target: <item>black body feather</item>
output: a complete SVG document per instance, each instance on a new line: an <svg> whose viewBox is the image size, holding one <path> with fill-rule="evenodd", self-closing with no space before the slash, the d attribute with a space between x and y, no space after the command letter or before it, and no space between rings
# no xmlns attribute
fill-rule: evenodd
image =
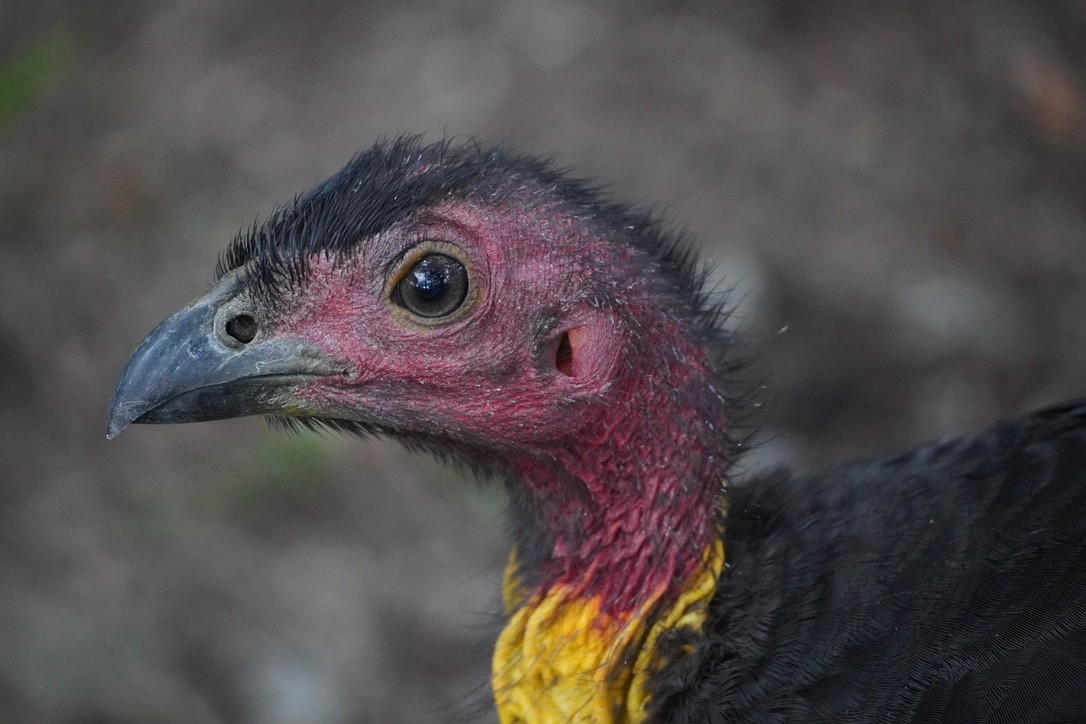
<svg viewBox="0 0 1086 724"><path fill-rule="evenodd" d="M934 442L891 457L835 467L815 475L768 474L731 489L726 537L727 565L712 606L706 637L691 656L680 657L657 676L654 686L658 719L679 722L825 722L1066 723L1086 721L1086 400L1003 422L980 434ZM678 652L683 640L668 643Z"/></svg>

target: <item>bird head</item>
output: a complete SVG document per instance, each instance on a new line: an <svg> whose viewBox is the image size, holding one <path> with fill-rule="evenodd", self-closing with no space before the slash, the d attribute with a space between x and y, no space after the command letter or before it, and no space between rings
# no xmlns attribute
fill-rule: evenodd
<svg viewBox="0 0 1086 724"><path fill-rule="evenodd" d="M658 225L645 216L605 202L595 190L552 169L547 163L501 151L405 138L379 145L360 155L335 176L236 238L220 261L216 286L158 326L136 351L123 374L110 410L109 436L131 423L187 422L265 413L305 424L395 434L399 439L482 461L554 455L641 387L711 363L692 331L690 273L678 250L660 242Z"/></svg>

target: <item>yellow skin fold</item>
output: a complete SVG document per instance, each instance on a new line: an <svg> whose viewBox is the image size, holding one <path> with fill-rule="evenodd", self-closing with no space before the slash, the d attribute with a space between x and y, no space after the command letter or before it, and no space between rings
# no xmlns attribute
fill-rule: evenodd
<svg viewBox="0 0 1086 724"><path fill-rule="evenodd" d="M617 616L601 613L599 597L585 597L567 586L556 586L533 594L526 600L517 578L516 550L510 555L503 583L503 596L509 620L499 637L493 658L492 679L497 711L502 724L565 722L638 723L646 721L649 695L645 687L651 675L663 664L654 654L660 634L679 627L702 631L724 562L724 543L719 537L703 552L704 563L681 588L681 593L669 604L661 604L667 586L659 587L636 609Z"/></svg>

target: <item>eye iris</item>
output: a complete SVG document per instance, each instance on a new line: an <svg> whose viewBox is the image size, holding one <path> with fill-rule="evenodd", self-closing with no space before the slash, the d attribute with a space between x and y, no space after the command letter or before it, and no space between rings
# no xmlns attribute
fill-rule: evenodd
<svg viewBox="0 0 1086 724"><path fill-rule="evenodd" d="M467 296L468 288L468 278L466 268L456 259L446 254L434 253L426 256L416 262L399 283L396 292L396 301L412 312L422 317L431 318L442 317L452 313L462 305Z"/></svg>

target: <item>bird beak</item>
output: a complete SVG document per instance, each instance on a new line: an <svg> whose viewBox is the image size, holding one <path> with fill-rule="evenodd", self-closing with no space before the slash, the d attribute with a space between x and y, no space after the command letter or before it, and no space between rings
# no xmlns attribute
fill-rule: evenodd
<svg viewBox="0 0 1086 724"><path fill-rule="evenodd" d="M194 422L270 413L305 413L296 393L300 387L319 377L345 374L345 364L336 363L312 345L297 339L260 334L246 345L231 339L222 329L242 289L237 271L226 276L209 291L166 319L138 346L121 374L109 410L107 439L115 438L129 423L171 423Z"/></svg>

